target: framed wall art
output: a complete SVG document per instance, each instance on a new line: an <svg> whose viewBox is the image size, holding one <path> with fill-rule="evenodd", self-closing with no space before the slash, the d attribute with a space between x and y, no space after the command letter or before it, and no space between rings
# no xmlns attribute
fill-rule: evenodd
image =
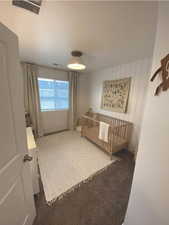
<svg viewBox="0 0 169 225"><path fill-rule="evenodd" d="M102 109L115 112L125 113L127 110L128 101L130 89L131 82L131 78L123 78L125 79L113 80L108 80L103 82L102 98L101 107Z"/></svg>

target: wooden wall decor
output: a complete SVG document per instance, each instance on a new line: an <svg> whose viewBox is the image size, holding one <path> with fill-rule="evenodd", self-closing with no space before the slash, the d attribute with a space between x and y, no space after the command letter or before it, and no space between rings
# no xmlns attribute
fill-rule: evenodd
<svg viewBox="0 0 169 225"><path fill-rule="evenodd" d="M39 14L40 8L42 1L43 0L12 0L12 4L15 6L23 8L37 14Z"/></svg>
<svg viewBox="0 0 169 225"><path fill-rule="evenodd" d="M168 90L169 88L169 54L161 60L161 67L157 69L155 73L153 75L151 79L151 81L154 81L155 78L158 74L161 75L162 79L162 81L156 89L155 94L155 95L159 95L159 94L161 90L164 91Z"/></svg>
<svg viewBox="0 0 169 225"><path fill-rule="evenodd" d="M127 109L128 99L130 88L131 78L124 78L126 79L112 80L104 81L103 85L103 89L102 98L101 108L105 110L117 112L125 113Z"/></svg>

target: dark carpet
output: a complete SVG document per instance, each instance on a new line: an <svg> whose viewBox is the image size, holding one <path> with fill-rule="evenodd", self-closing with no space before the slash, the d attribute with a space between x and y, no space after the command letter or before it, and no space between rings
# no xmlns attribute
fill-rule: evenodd
<svg viewBox="0 0 169 225"><path fill-rule="evenodd" d="M37 216L34 222L34 225L121 225L124 219L127 207L131 186L134 168L134 163L132 155L126 151L122 151L115 155L121 158L121 160L114 163L106 170L99 174L92 180L87 183L82 184L80 187L73 192L68 193L63 199L56 201L52 206L48 206L45 201L42 185L41 186L41 191L40 195L36 198Z"/></svg>

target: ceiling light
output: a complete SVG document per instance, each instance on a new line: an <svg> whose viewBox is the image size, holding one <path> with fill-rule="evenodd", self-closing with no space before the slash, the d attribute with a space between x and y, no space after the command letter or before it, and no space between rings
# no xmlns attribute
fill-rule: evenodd
<svg viewBox="0 0 169 225"><path fill-rule="evenodd" d="M72 51L71 53L72 57L69 62L67 66L69 69L76 70L84 70L86 67L83 63L80 57L82 56L82 52L78 51Z"/></svg>

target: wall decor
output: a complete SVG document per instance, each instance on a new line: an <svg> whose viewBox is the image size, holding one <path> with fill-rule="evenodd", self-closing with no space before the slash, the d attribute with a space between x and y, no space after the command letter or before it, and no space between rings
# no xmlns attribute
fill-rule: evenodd
<svg viewBox="0 0 169 225"><path fill-rule="evenodd" d="M125 79L113 80L108 80L103 82L102 100L101 104L101 108L105 110L111 111L124 113L127 111L128 99L130 90L131 78L123 78Z"/></svg>
<svg viewBox="0 0 169 225"><path fill-rule="evenodd" d="M41 3L42 5L42 0L12 0L12 4L15 6L23 8L32 12L36 14L39 14Z"/></svg>
<svg viewBox="0 0 169 225"><path fill-rule="evenodd" d="M157 69L155 73L153 75L151 79L151 81L155 81L154 80L157 75L161 75L162 79L162 81L156 89L155 94L155 95L159 95L159 94L161 90L164 91L168 90L169 88L169 54L165 56L161 61L161 67Z"/></svg>

